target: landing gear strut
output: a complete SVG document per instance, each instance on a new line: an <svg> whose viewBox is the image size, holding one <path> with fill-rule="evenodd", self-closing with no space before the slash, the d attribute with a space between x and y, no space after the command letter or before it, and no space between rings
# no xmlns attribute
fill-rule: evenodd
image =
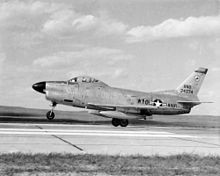
<svg viewBox="0 0 220 176"><path fill-rule="evenodd" d="M46 114L47 119L49 120L53 120L55 116L55 113L53 111L56 106L56 103L54 102L52 102L52 108L50 112L49 110Z"/></svg>
<svg viewBox="0 0 220 176"><path fill-rule="evenodd" d="M129 123L127 119L119 119L113 118L112 121L112 125L116 127L118 127L120 125L122 127L126 127L128 124Z"/></svg>

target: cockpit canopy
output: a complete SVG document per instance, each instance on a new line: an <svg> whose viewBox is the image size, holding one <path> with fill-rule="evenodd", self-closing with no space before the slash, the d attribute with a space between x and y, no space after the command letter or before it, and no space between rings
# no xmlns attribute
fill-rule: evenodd
<svg viewBox="0 0 220 176"><path fill-rule="evenodd" d="M79 77L75 77L69 80L68 79L68 83L83 83L81 82L86 83L100 83L106 85L108 85L103 82L92 77L86 76L77 76Z"/></svg>

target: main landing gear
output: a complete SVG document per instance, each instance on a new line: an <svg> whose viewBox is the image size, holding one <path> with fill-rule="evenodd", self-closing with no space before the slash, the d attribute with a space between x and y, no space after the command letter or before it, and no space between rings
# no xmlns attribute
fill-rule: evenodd
<svg viewBox="0 0 220 176"><path fill-rule="evenodd" d="M112 121L112 125L116 127L120 125L122 127L126 127L128 124L129 123L127 119L119 119L113 118Z"/></svg>
<svg viewBox="0 0 220 176"><path fill-rule="evenodd" d="M53 111L56 106L56 103L54 102L52 102L52 108L50 112L49 110L46 114L47 119L49 120L53 120L55 116L55 113Z"/></svg>

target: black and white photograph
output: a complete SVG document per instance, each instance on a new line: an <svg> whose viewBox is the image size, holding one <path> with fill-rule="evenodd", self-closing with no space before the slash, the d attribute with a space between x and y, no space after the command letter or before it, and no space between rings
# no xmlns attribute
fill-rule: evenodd
<svg viewBox="0 0 220 176"><path fill-rule="evenodd" d="M188 175L220 176L220 0L0 0L0 176L50 176L54 175L61 176L110 176L114 175L131 176L147 175L151 176Z"/></svg>

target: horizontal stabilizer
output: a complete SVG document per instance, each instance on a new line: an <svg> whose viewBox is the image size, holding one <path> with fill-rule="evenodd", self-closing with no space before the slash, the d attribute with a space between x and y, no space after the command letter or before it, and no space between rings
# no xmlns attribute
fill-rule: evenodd
<svg viewBox="0 0 220 176"><path fill-rule="evenodd" d="M212 102L208 102L194 101L176 101L179 103L187 105L198 105L202 103L214 103Z"/></svg>

